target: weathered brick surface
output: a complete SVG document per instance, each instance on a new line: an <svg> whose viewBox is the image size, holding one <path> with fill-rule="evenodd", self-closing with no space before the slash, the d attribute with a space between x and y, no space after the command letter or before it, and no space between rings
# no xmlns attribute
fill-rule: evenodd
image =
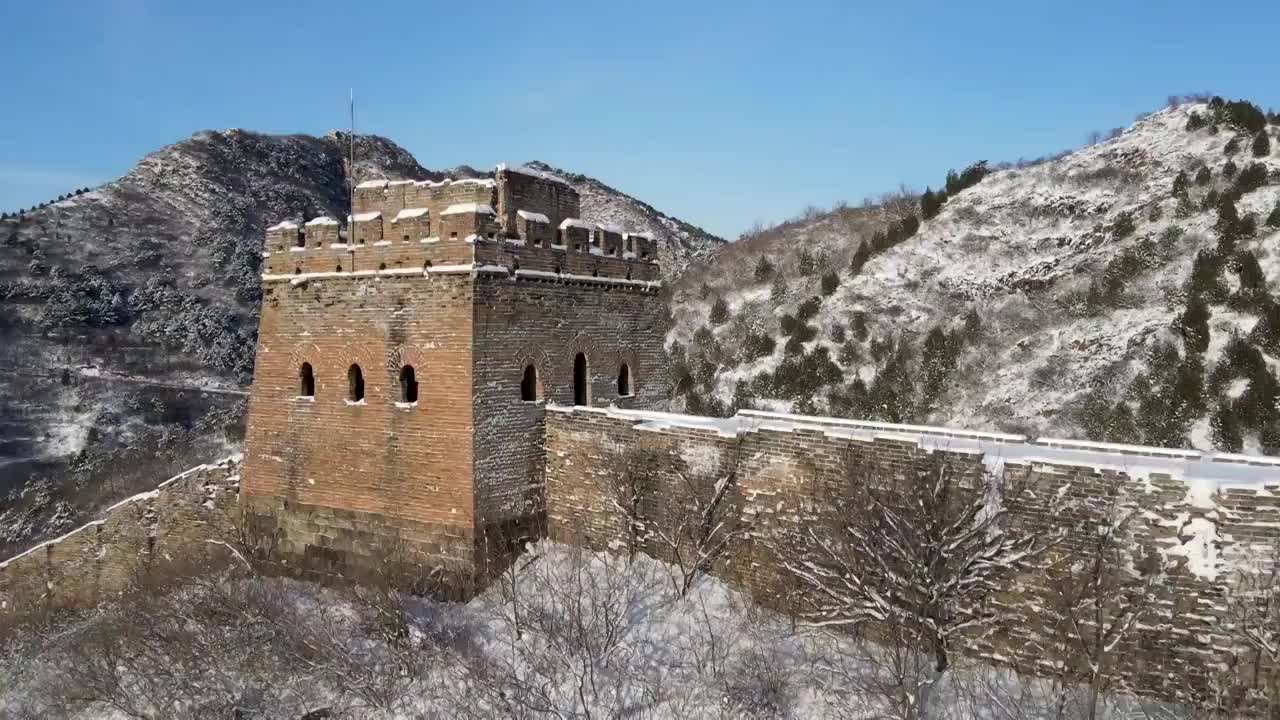
<svg viewBox="0 0 1280 720"><path fill-rule="evenodd" d="M550 538L597 548L621 548L627 541L627 523L611 505L606 488L619 480L627 453L644 448L654 482L640 503L643 522L659 522L678 488L674 479L711 467L711 477L735 470L740 489L734 500L754 523L753 537L718 572L751 592L760 601L783 610L795 609L788 599L791 587L767 541L797 531L817 512L842 477L845 460L869 460L889 470L908 466L924 453L943 453L955 467L975 475L1001 467L1007 482L1029 481L1032 491L1011 508L1011 532L1064 532L1063 540L1042 564L1087 547L1111 492L1119 490L1119 506L1134 511L1127 551L1135 566L1155 562L1166 568L1155 588L1155 601L1131 638L1118 648L1115 671L1120 685L1173 698L1193 698L1234 658L1223 598L1236 578L1228 569L1234 559L1263 556L1280 537L1279 467L1273 482L1206 493L1169 474L1151 471L1148 457L1117 450L1090 452L1097 465L1055 460L1050 450L1037 444L988 438L921 434L919 428L858 429L834 420L797 418L764 422L742 415L731 433L723 423L699 418L626 417L624 413L562 408L547 414L545 432L547 525ZM1052 601L1046 573L1038 571L1019 578L1000 600L1016 619L1005 634L972 640L967 651L1027 670L1050 671L1064 658L1046 623ZM1188 566L1189 543L1207 540L1210 563ZM1197 538L1192 530L1196 518L1212 522L1212 536ZM1236 657L1241 677L1252 677L1253 656ZM662 547L648 543L641 549L661 557Z"/></svg>
<svg viewBox="0 0 1280 720"><path fill-rule="evenodd" d="M57 608L84 608L118 595L156 575L166 578L175 572L201 571L227 559L227 545L237 538L239 461L235 458L215 465L199 466L161 484L156 490L127 499L104 512L101 518L0 564L0 616Z"/></svg>
<svg viewBox="0 0 1280 720"><path fill-rule="evenodd" d="M285 562L316 572L350 574L380 564L392 544L423 564L474 568L505 554L515 540L542 532L542 424L545 401L573 402L574 358L581 351L588 359L591 404L656 407L666 402L663 340L667 315L656 290L658 274L649 238L632 238L640 252L624 252L621 235L610 241L611 254L585 243L575 253L553 242L558 223L579 213L578 197L572 187L552 179L500 169L495 179L446 183L370 182L357 187L354 242L312 242L313 230L334 241L332 223L275 226L267 235L263 301L245 459L244 506L261 540ZM536 366L542 399L526 403L520 394L523 371L528 364ZM412 366L419 386L417 404L401 403L400 375L404 366ZM388 229L404 208L424 210L413 217L426 237ZM365 398L355 403L348 396L348 371L355 364L363 371ZM315 378L315 397L300 397L299 370L309 363ZM619 398L619 369L626 363L631 391Z"/></svg>

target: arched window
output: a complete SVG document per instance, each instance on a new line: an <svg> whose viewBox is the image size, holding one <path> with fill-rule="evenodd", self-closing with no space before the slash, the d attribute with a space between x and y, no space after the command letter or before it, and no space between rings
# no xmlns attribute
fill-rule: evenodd
<svg viewBox="0 0 1280 720"><path fill-rule="evenodd" d="M587 359L583 353L579 353L575 356L574 363L574 405L589 405L590 401L589 392L588 367Z"/></svg>
<svg viewBox="0 0 1280 720"><path fill-rule="evenodd" d="M354 402L359 402L365 399L365 388L362 370L358 364L352 364L348 371L348 400Z"/></svg>
<svg viewBox="0 0 1280 720"><path fill-rule="evenodd" d="M626 363L620 365L617 379L618 395L624 397L632 395L631 382L631 377L629 367Z"/></svg>
<svg viewBox="0 0 1280 720"><path fill-rule="evenodd" d="M401 401L405 403L416 403L418 400L418 385L414 368L408 364L401 368L400 377L400 391Z"/></svg>
<svg viewBox="0 0 1280 720"><path fill-rule="evenodd" d="M536 367L531 364L524 368L521 384L521 400L527 402L531 402L539 400L541 395L541 389L538 379Z"/></svg>
<svg viewBox="0 0 1280 720"><path fill-rule="evenodd" d="M314 397L315 393L315 383L313 369L310 364L304 362L301 366L299 373L299 396L304 397Z"/></svg>

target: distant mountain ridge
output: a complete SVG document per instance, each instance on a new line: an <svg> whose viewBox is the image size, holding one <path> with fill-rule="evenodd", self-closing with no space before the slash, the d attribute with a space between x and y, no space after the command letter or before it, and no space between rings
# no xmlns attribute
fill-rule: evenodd
<svg viewBox="0 0 1280 720"><path fill-rule="evenodd" d="M907 195L870 207L816 212L726 246L679 277L673 292L674 328L670 336L680 406L697 413L720 413L744 406L851 417L1232 452L1280 453L1280 136L1280 115L1265 113L1245 101L1180 104L1151 114L1105 140L1028 166L989 171L980 165L947 178L943 194Z"/></svg>
<svg viewBox="0 0 1280 720"><path fill-rule="evenodd" d="M0 221L0 368L14 368L0 373L0 547L67 528L97 502L154 484L159 477L220 455L240 442L245 387L251 378L260 289L260 266L264 228L282 219L346 214L349 135L270 135L233 129L201 132L147 155L121 178ZM585 176L562 172L583 194L584 220L616 223L654 233L669 273L724 241ZM410 153L386 138L360 134L356 139L357 178L435 179L492 175L464 165L445 171L426 169Z"/></svg>

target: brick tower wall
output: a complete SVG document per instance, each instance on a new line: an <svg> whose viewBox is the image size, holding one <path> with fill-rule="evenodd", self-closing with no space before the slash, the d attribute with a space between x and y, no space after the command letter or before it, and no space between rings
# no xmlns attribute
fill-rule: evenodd
<svg viewBox="0 0 1280 720"><path fill-rule="evenodd" d="M284 560L324 574L371 568L391 553L422 554L431 567L470 562L473 550L472 522L471 389L472 282L469 271L457 274L308 277L265 282L254 382L250 402L243 489L244 507ZM400 402L400 368L412 364L419 386L416 406ZM364 373L365 399L355 404L348 400L348 367L357 363ZM310 362L315 380L314 398L300 397L300 367Z"/></svg>
<svg viewBox="0 0 1280 720"><path fill-rule="evenodd" d="M510 230L517 227L517 212L521 210L546 215L551 228L558 228L563 220L581 217L580 199L577 191L564 182L544 176L529 174L515 170L503 168L497 171L496 209L503 225Z"/></svg>
<svg viewBox="0 0 1280 720"><path fill-rule="evenodd" d="M547 403L570 405L574 402L574 357L583 352L588 359L591 405L605 407L611 404L629 408L665 409L669 393L666 357L662 349L668 321L666 310L654 287L615 278L584 278L568 281L532 276L487 275L477 278L474 314L475 346L473 374L474 387L476 512L478 525L484 524L491 534L516 532L527 536L530 525L539 525L543 511L544 409ZM521 399L521 383L526 365L536 367L541 399L529 403ZM629 366L631 396L618 396L618 373L622 362Z"/></svg>

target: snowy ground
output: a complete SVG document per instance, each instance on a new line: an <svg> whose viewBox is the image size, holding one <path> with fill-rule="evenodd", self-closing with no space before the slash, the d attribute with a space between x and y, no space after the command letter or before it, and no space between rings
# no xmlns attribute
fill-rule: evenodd
<svg viewBox="0 0 1280 720"><path fill-rule="evenodd" d="M632 561L545 542L532 548L514 570L482 596L465 605L432 602L360 589L339 591L301 583L232 574L206 579L164 598L77 615L43 629L13 634L0 644L0 718L62 718L97 719L193 717L348 718L877 718L894 717L1035 719L1062 702L1065 718L1082 717L1081 694L970 663L934 684L931 692L903 692L928 673L914 673L916 654L900 655L852 640L795 627L787 618L752 607L743 596L714 579L703 578L684 599L673 592L672 568L642 556ZM1188 714L1119 697L1105 699L1102 718L1183 718Z"/></svg>

